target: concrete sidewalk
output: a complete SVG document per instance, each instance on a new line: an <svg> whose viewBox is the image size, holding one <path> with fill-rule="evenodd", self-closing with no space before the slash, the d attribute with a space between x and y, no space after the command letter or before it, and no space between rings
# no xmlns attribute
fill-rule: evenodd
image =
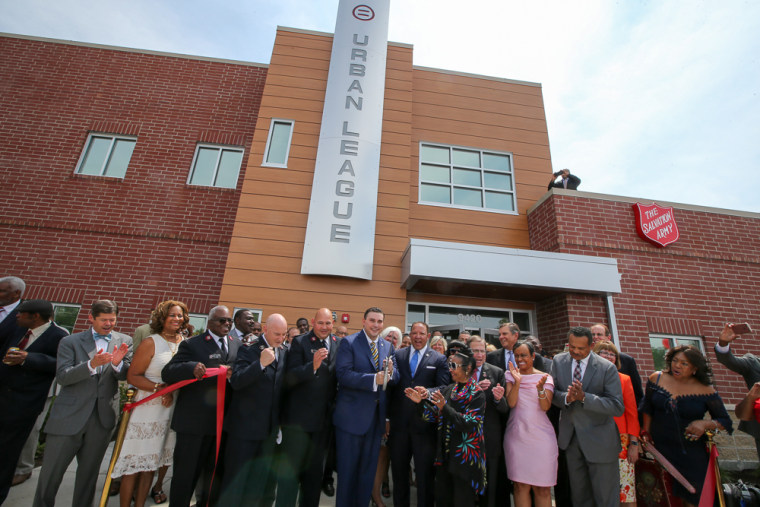
<svg viewBox="0 0 760 507"><path fill-rule="evenodd" d="M19 485L11 488L8 496L3 505L7 507L28 507L32 505L35 492L40 472L40 466L33 470L31 478ZM64 507L71 507L77 464L75 459L67 470L60 487L56 499L56 505ZM95 498L95 505L98 505L102 491L111 457L113 448L113 441L108 448L100 469ZM335 507L335 497L328 497L323 494L320 499L320 507ZM170 466L164 482L164 491L168 497L173 470ZM109 497L108 506L119 506L119 496ZM148 498L145 506L153 506L158 505L153 502L152 498ZM391 505L392 501L387 499L386 505ZM168 505L168 501L160 505L164 506Z"/></svg>

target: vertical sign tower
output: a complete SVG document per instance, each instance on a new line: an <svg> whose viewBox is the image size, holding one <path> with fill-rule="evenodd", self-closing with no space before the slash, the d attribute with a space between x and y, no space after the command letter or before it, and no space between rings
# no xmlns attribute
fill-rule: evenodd
<svg viewBox="0 0 760 507"><path fill-rule="evenodd" d="M340 0L331 54L302 261L301 273L345 276L370 280L372 276L386 68L389 10L389 0Z"/></svg>

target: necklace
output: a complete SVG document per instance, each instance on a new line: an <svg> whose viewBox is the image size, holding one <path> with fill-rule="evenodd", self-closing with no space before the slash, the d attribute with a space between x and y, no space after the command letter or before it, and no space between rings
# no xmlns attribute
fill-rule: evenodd
<svg viewBox="0 0 760 507"><path fill-rule="evenodd" d="M176 341L171 341L162 334L161 337L165 340L170 350L172 357L177 353L179 345L185 338L181 335L175 334L171 337ZM178 335L180 339L177 340Z"/></svg>

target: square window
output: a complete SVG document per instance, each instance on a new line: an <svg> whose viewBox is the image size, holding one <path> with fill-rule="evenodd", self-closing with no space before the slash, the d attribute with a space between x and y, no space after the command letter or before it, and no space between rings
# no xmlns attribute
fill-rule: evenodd
<svg viewBox="0 0 760 507"><path fill-rule="evenodd" d="M81 306L80 305L59 303L53 303L53 321L59 326L64 328L72 334Z"/></svg>
<svg viewBox="0 0 760 507"><path fill-rule="evenodd" d="M705 352L701 337L689 336L667 335L651 334L649 339L655 368L656 371L662 371L666 367L665 356L670 349L676 347L684 345L697 347L703 355Z"/></svg>
<svg viewBox="0 0 760 507"><path fill-rule="evenodd" d="M189 185L207 186L223 188L236 188L243 157L243 148L227 146L206 145L198 144L188 180Z"/></svg>
<svg viewBox="0 0 760 507"><path fill-rule="evenodd" d="M193 336L201 334L205 332L207 324L208 316L203 314L199 314L189 313L189 324L193 326Z"/></svg>
<svg viewBox="0 0 760 507"><path fill-rule="evenodd" d="M114 178L124 178L136 143L135 137L96 133L91 133L88 138L75 173L78 174L113 177Z"/></svg>
<svg viewBox="0 0 760 507"><path fill-rule="evenodd" d="M266 166L286 168L287 164L291 142L294 122L290 120L272 119L268 136L264 157L264 161L262 165Z"/></svg>
<svg viewBox="0 0 760 507"><path fill-rule="evenodd" d="M419 176L420 180L419 203L424 204L444 205L470 209L478 209L503 213L515 213L516 203L511 153L498 153L471 148L449 146L420 143L420 155Z"/></svg>

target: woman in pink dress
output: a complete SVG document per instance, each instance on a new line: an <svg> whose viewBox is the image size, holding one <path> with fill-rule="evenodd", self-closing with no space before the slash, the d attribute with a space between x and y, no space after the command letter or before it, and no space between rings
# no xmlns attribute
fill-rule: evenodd
<svg viewBox="0 0 760 507"><path fill-rule="evenodd" d="M517 369L510 363L508 372L505 372L507 401L511 410L505 433L504 450L508 478L514 482L515 507L531 507L531 490L532 488L536 507L548 507L552 505L550 488L556 484L558 448L555 433L545 411L550 408L554 389L552 377L533 367L535 352L533 345L525 340L515 344L513 351ZM530 456L531 460L525 460L526 456Z"/></svg>

